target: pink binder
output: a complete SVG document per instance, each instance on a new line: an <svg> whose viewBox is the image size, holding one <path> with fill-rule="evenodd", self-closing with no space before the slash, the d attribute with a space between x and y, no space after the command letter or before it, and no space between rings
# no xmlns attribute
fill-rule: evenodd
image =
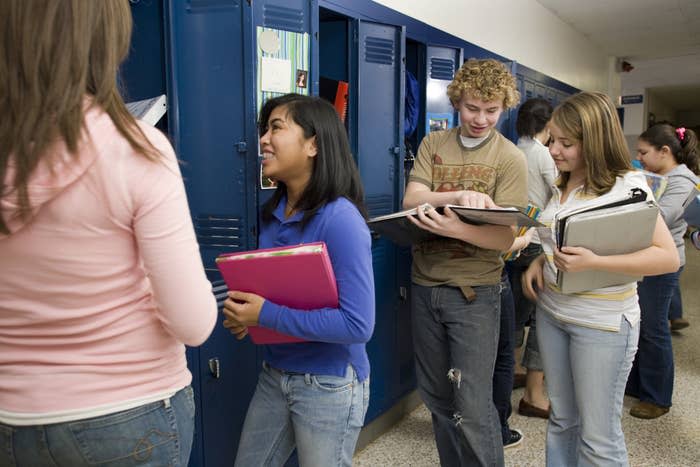
<svg viewBox="0 0 700 467"><path fill-rule="evenodd" d="M338 307L338 296L335 278L325 242L312 243L220 255L215 261L229 289L257 294L274 303L296 309L309 310ZM272 344L304 342L304 339L286 335L260 326L250 326L248 332L255 344Z"/></svg>

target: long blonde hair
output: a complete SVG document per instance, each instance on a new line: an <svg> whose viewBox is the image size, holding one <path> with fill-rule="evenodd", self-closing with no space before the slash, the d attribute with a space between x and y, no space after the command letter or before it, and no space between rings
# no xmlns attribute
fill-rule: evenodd
<svg viewBox="0 0 700 467"><path fill-rule="evenodd" d="M120 63L126 58L130 45L132 21L128 0L1 0L0 5L0 107L3 115L0 119L0 195L4 196L16 189L22 217L26 217L30 207L27 189L28 180L51 144L61 139L71 153L75 155L84 125L85 96L109 115L117 129L137 152L152 160L156 160L161 156L150 143L127 110L117 88L117 75ZM15 169L14 180L6 180L10 161ZM0 232L8 233L6 224L0 215Z"/></svg>
<svg viewBox="0 0 700 467"><path fill-rule="evenodd" d="M599 195L606 193L614 186L617 177L633 169L632 168L629 152L615 107L607 95L597 92L581 92L568 98L554 110L551 121L570 139L581 143L581 151L586 164L586 180L584 186L586 191ZM565 188L570 174L566 172L560 175L558 182L559 188Z"/></svg>

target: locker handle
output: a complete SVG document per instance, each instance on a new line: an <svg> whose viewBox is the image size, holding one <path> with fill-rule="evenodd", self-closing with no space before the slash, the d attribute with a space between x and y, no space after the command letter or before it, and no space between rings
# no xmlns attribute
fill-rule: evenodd
<svg viewBox="0 0 700 467"><path fill-rule="evenodd" d="M247 143L244 141L242 141L235 144L235 145L238 152L241 153L247 152Z"/></svg>
<svg viewBox="0 0 700 467"><path fill-rule="evenodd" d="M208 364L210 372L214 377L215 379L219 379L220 377L220 363L218 358L214 357L209 359Z"/></svg>
<svg viewBox="0 0 700 467"><path fill-rule="evenodd" d="M400 153L400 147L398 146L394 146L389 149L389 151L395 155L399 155Z"/></svg>

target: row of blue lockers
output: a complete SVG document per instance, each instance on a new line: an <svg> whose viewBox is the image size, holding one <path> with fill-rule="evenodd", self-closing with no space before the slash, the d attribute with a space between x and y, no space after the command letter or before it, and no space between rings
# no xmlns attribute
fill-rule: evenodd
<svg viewBox="0 0 700 467"><path fill-rule="evenodd" d="M271 184L261 176L255 123L257 112L265 99L283 92L318 94L320 77L349 83L346 125L365 189L367 206L371 216L386 214L400 209L406 177L408 147L413 152L434 123L458 124L445 94L446 86L464 59L491 57L507 62L517 77L523 99L539 95L555 103L577 90L479 47L368 0L340 1L300 0L131 0L134 25L131 53L119 76L129 101L166 94L169 110L157 126L169 135L180 159L202 258L215 294L223 301L226 289L213 261L218 254L256 248L258 207L271 195ZM188 362L192 372L197 404L196 434L190 466L231 465L235 457L238 438L261 363L261 353L249 340L237 341L219 325L203 346L188 349ZM375 280L377 320L374 335L368 346L372 371L370 406L366 422L376 419L415 388L410 317L410 251L375 237L372 250ZM407 71L416 77L420 91L418 125L413 135L404 136L405 82ZM507 112L499 126L502 132L514 140L514 112Z"/></svg>

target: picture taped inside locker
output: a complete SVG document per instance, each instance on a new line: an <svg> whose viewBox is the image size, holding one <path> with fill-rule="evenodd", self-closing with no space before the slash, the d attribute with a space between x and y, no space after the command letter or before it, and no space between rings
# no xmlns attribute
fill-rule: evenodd
<svg viewBox="0 0 700 467"><path fill-rule="evenodd" d="M310 61L309 34L262 27L258 26L256 32L257 41L256 54L256 115L258 115L262 107L267 100L274 97L293 92L300 94L308 95L310 87L307 80L309 75ZM272 189L276 187L275 182L262 174L262 165L259 163L259 181L261 189ZM260 149L258 140L258 155L261 159Z"/></svg>

